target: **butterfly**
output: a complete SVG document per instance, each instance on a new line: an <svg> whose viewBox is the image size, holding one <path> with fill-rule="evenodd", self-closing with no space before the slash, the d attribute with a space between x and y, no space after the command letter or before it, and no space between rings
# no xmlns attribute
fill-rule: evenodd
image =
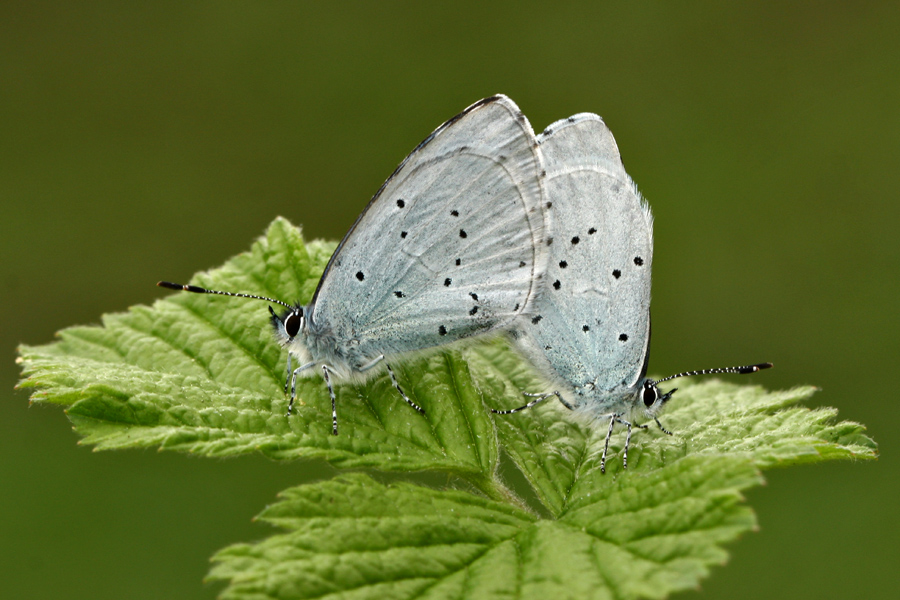
<svg viewBox="0 0 900 600"><path fill-rule="evenodd" d="M288 416L295 402L297 377L322 375L332 402L332 434L339 432L333 380L362 383L385 366L395 389L414 410L425 412L403 392L389 363L457 341L506 329L522 314L528 314L540 289L545 262L545 215L542 159L532 127L515 103L501 94L478 101L436 129L405 158L373 197L331 256L310 303L294 305L256 294L210 290L198 286L159 282L160 286L176 290L262 300L283 307L280 313L269 307L275 337L288 351L285 393L289 391Z"/></svg>
<svg viewBox="0 0 900 600"><path fill-rule="evenodd" d="M554 391L525 394L535 399L523 406L508 410L491 410L498 414L516 413L554 395L564 406L608 427L600 467L605 472L606 457L615 424L627 427L622 466L627 468L627 454L636 418L653 420L664 433L672 435L660 422L657 416L678 388L663 393L657 385L679 377L717 373L751 373L773 366L769 363L680 373L657 381L647 378L651 331L650 319L651 271L653 256L653 218L649 207L624 168L615 139L603 120L595 114L581 113L550 125L537 139L545 164L548 220L552 223L552 237L548 237L548 265L544 280L545 291L537 296L533 314L526 315L514 333L517 346L553 386Z"/></svg>

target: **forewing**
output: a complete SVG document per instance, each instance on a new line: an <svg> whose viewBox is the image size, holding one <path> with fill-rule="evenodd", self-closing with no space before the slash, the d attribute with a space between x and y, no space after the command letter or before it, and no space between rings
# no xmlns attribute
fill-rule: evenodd
<svg viewBox="0 0 900 600"><path fill-rule="evenodd" d="M594 385L598 391L634 386L640 377L649 342L652 247L652 216L624 169L613 135L599 117L592 114L580 114L552 125L538 137L547 172L545 184L553 227L544 292L536 306L536 313L523 327L531 358L553 378L575 387Z"/></svg>
<svg viewBox="0 0 900 600"><path fill-rule="evenodd" d="M543 267L542 167L534 133L518 107L503 95L479 101L440 127L408 156L378 192L338 248L325 271L313 302L312 319L319 327L330 329L338 343L353 343L360 355L394 354L423 349L506 326L529 307L539 286L537 278Z"/></svg>

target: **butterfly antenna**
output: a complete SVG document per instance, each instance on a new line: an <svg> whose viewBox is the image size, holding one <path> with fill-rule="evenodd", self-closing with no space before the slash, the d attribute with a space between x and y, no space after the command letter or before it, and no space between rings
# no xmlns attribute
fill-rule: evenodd
<svg viewBox="0 0 900 600"><path fill-rule="evenodd" d="M185 291L194 293L207 294L212 294L253 299L257 299L274 303L281 305L289 309L294 309L295 307L279 300L256 295L241 293L236 293L206 289L198 286L190 285L185 285L164 281L159 281L157 286L169 289Z"/></svg>
<svg viewBox="0 0 900 600"><path fill-rule="evenodd" d="M677 378L699 375L727 373L734 373L743 374L754 373L763 369L773 368L773 364L767 362L753 365L710 369L685 372L669 376L665 378L653 382L653 385L657 385L663 382Z"/></svg>

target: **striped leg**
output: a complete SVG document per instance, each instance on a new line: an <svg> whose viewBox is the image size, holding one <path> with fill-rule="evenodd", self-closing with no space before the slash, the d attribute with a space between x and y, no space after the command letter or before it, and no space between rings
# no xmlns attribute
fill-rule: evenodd
<svg viewBox="0 0 900 600"><path fill-rule="evenodd" d="M403 391L399 385L393 371L389 365L386 362L385 364L390 376L392 384L406 402L417 411L422 414L425 414L425 411L410 399ZM360 373L366 371L374 367L385 359L383 353L367 364L359 368Z"/></svg>
<svg viewBox="0 0 900 600"><path fill-rule="evenodd" d="M379 364L386 357L382 354L377 357L368 363L358 368L359 372L364 372L369 370Z"/></svg>
<svg viewBox="0 0 900 600"><path fill-rule="evenodd" d="M602 474L605 474L605 466L609 443L617 417L614 413L610 418L608 430L605 439L605 443L603 452L601 458L601 462L600 469Z"/></svg>
<svg viewBox="0 0 900 600"><path fill-rule="evenodd" d="M647 429L649 427L643 424L639 425L634 425L631 423L620 418L616 418L616 421L626 426L627 430L626 440L623 452L623 469L627 469L627 454L630 444L633 426L643 429Z"/></svg>
<svg viewBox="0 0 900 600"><path fill-rule="evenodd" d="M289 376L290 390L290 398L288 407L287 416L292 415L292 409L296 395L296 381L298 373L311 367L315 366L316 362L310 362L295 369ZM290 368L290 358L288 364Z"/></svg>
<svg viewBox="0 0 900 600"><path fill-rule="evenodd" d="M322 365L323 377L326 383L330 396L332 408L332 415L333 427L332 434L336 436L338 435L335 393L329 375L329 369L327 365Z"/></svg>
<svg viewBox="0 0 900 600"><path fill-rule="evenodd" d="M284 393L287 394L292 377L292 357L290 353L288 353L287 362L287 371L285 384L284 389Z"/></svg>
<svg viewBox="0 0 900 600"><path fill-rule="evenodd" d="M663 427L658 418L654 417L654 419L660 430L664 432L665 434L669 435L673 435L672 432Z"/></svg>
<svg viewBox="0 0 900 600"><path fill-rule="evenodd" d="M554 392L540 393L523 393L524 396L535 398L535 399L522 406L513 409L503 410L490 409L493 413L502 415L513 414L532 407L550 396L556 396L563 405L570 410L574 408L564 400L558 391L552 391Z"/></svg>
<svg viewBox="0 0 900 600"><path fill-rule="evenodd" d="M389 365L385 364L389 373L391 380L392 384L399 393L408 404L413 408L420 413L424 415L425 413L424 409L419 406L408 397L401 388L398 383L394 373Z"/></svg>

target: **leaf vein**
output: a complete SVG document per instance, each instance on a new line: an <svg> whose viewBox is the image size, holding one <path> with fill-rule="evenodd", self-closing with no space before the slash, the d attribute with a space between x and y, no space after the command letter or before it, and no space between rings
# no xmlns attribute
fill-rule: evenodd
<svg viewBox="0 0 900 600"><path fill-rule="evenodd" d="M182 308L197 318L201 323L205 323L214 331L219 333L223 337L231 341L233 345L263 369L270 377L277 386L281 386L280 377L273 372L270 367L261 361L259 357L242 344L234 337L225 332L222 328L218 326L203 313L196 310L193 306L178 304L173 302L173 304Z"/></svg>

